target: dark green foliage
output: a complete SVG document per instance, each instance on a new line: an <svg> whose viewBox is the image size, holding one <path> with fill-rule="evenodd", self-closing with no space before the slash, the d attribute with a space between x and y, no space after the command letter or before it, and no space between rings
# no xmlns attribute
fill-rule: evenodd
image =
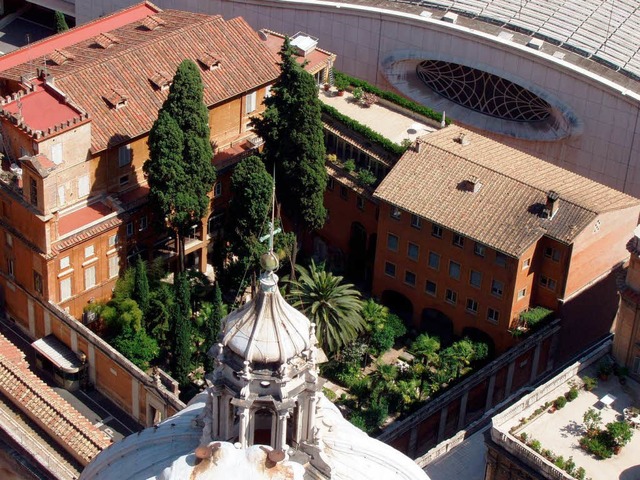
<svg viewBox="0 0 640 480"><path fill-rule="evenodd" d="M205 336L204 342L205 346L205 352L209 350L213 345L217 343L221 327L221 321L223 317L223 304L221 291L219 285L216 284L214 291L214 296L211 313L209 314L205 320L204 330ZM210 373L213 369L215 360L207 355L205 358L205 371Z"/></svg>
<svg viewBox="0 0 640 480"><path fill-rule="evenodd" d="M172 322L171 335L172 346L171 350L173 355L172 360L172 373L181 386L186 386L189 382L188 376L191 370L191 359L192 355L191 342L191 324L189 284L185 273L176 274L174 281L175 293L175 301L172 311Z"/></svg>
<svg viewBox="0 0 640 480"><path fill-rule="evenodd" d="M322 104L322 112L332 118L345 125L346 127L363 136L368 140L379 145L381 147L388 152L399 157L406 151L407 147L399 145L395 143L364 125L339 112L337 109L326 104Z"/></svg>
<svg viewBox="0 0 640 480"><path fill-rule="evenodd" d="M274 94L265 100L266 109L262 118L256 118L252 121L256 131L265 141L264 154L269 166L276 165L276 181L279 201L293 223L298 234L304 231L321 228L325 222L326 212L323 202L327 179L325 160L324 136L320 110L321 103L317 96L317 89L314 78L297 63L289 39L285 38L280 54L281 60L281 74L273 88Z"/></svg>
<svg viewBox="0 0 640 480"><path fill-rule="evenodd" d="M149 280L147 274L147 267L146 262L139 257L136 262L134 272L134 286L132 294L132 298L135 300L142 311L144 316L146 316L149 310L150 298Z"/></svg>
<svg viewBox="0 0 640 480"><path fill-rule="evenodd" d="M590 391L597 387L597 379L594 378L589 376L583 376L582 379L584 383L584 389L588 391Z"/></svg>
<svg viewBox="0 0 640 480"><path fill-rule="evenodd" d="M229 216L233 222L234 232L237 236L237 240L242 240L248 237L266 233L268 215L271 209L271 201L273 186L273 179L266 170L264 164L261 159L255 156L251 156L237 164L231 178L232 187L234 194L229 206Z"/></svg>
<svg viewBox="0 0 640 480"><path fill-rule="evenodd" d="M197 65L190 60L184 60L178 68L166 100L149 134L149 145L150 159L143 165L150 187L149 202L162 226L167 226L178 235L180 259L179 270L184 270L184 242L182 238L187 234L191 226L206 214L209 203L209 193L215 180L215 170L211 162L213 154L209 138L208 111L203 102L203 85Z"/></svg>
<svg viewBox="0 0 640 480"><path fill-rule="evenodd" d="M392 92L382 90L372 85L367 82L336 71L335 74L335 81L336 87L340 84L344 84L344 90L350 85L357 88L362 88L364 91L372 93L383 99L387 100L391 102L439 122L442 122L442 114L422 105L421 105ZM451 122L449 117L444 121L448 126Z"/></svg>
<svg viewBox="0 0 640 480"><path fill-rule="evenodd" d="M613 454L613 450L603 439L601 435L598 435L594 437L589 437L585 436L581 438L579 442L581 446L598 458L601 459L605 459L610 458Z"/></svg>
<svg viewBox="0 0 640 480"><path fill-rule="evenodd" d="M367 323L367 328L370 332L370 348L373 354L381 354L392 348L397 338L406 334L406 328L400 318L393 314L391 314L387 308L369 299L364 305L362 309L362 315Z"/></svg>
<svg viewBox="0 0 640 480"><path fill-rule="evenodd" d="M65 15L61 12L59 11L55 11L54 16L56 33L60 33L69 30L69 27L66 21Z"/></svg>
<svg viewBox="0 0 640 480"><path fill-rule="evenodd" d="M624 421L617 421L606 424L606 431L612 442L614 446L623 447L632 439L633 431L628 423Z"/></svg>
<svg viewBox="0 0 640 480"><path fill-rule="evenodd" d="M572 401L576 399L578 395L578 391L577 388L573 387L567 392L566 397L568 401Z"/></svg>
<svg viewBox="0 0 640 480"><path fill-rule="evenodd" d="M156 288L151 292L148 313L145 318L145 322L147 330L160 344L165 345L169 337L171 321L171 311L175 298L173 289L167 283L160 282Z"/></svg>
<svg viewBox="0 0 640 480"><path fill-rule="evenodd" d="M422 363L427 364L433 363L437 360L440 347L440 342L438 338L430 336L427 334L420 334L411 345L411 351Z"/></svg>
<svg viewBox="0 0 640 480"><path fill-rule="evenodd" d="M530 328L535 328L539 324L553 315L553 311L545 308L537 306L521 313L520 314L520 319L523 325Z"/></svg>
<svg viewBox="0 0 640 480"><path fill-rule="evenodd" d="M361 185L366 186L371 186L375 184L377 180L376 176L368 169L360 169L357 174L357 180Z"/></svg>
<svg viewBox="0 0 640 480"><path fill-rule="evenodd" d="M557 409L561 409L566 405L567 401L566 397L564 396L559 396L554 402L554 404Z"/></svg>
<svg viewBox="0 0 640 480"><path fill-rule="evenodd" d="M134 364L143 370L147 370L150 362L156 358L159 352L158 344L155 339L148 336L144 329L136 331L126 328L121 334L114 339L112 343L114 347Z"/></svg>

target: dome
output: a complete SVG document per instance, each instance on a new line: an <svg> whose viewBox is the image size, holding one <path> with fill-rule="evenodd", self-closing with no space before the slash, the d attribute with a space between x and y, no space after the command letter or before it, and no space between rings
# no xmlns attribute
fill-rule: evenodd
<svg viewBox="0 0 640 480"><path fill-rule="evenodd" d="M260 280L261 288L255 298L236 311L227 316L225 320L222 344L247 361L254 363L275 363L282 364L294 357L300 355L311 347L311 323L303 314L288 304L279 292L277 283L278 277L271 272L267 272Z"/></svg>

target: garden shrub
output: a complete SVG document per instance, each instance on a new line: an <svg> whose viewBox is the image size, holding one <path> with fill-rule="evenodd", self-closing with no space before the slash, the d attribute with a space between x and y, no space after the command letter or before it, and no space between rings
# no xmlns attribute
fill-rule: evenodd
<svg viewBox="0 0 640 480"><path fill-rule="evenodd" d="M567 400L564 396L560 396L555 400L554 404L558 410L562 408L566 405L567 401Z"/></svg>
<svg viewBox="0 0 640 480"><path fill-rule="evenodd" d="M572 401L576 399L578 395L578 391L577 388L573 387L567 392L566 397L568 401Z"/></svg>
<svg viewBox="0 0 640 480"><path fill-rule="evenodd" d="M337 396L335 392L328 388L324 387L323 387L322 391L326 398L332 402L333 402L336 400Z"/></svg>
<svg viewBox="0 0 640 480"><path fill-rule="evenodd" d="M542 452L541 451L541 445L540 441L534 439L534 440L531 441L530 446L532 449L538 453Z"/></svg>
<svg viewBox="0 0 640 480"><path fill-rule="evenodd" d="M358 171L357 178L358 183L364 186L371 186L375 184L377 180L376 176L368 169L362 169Z"/></svg>
<svg viewBox="0 0 640 480"><path fill-rule="evenodd" d="M520 319L522 323L530 328L533 328L541 322L547 319L553 314L552 310L542 307L538 306L530 309L524 312L520 313Z"/></svg>
<svg viewBox="0 0 640 480"><path fill-rule="evenodd" d="M586 476L586 472L584 468L583 467L579 467L576 471L575 475L574 476L579 480L584 480Z"/></svg>
<svg viewBox="0 0 640 480"><path fill-rule="evenodd" d="M581 378L584 384L584 387L586 391L590 391L597 387L597 379L594 378L589 376L585 376Z"/></svg>
<svg viewBox="0 0 640 480"><path fill-rule="evenodd" d="M395 93L379 89L367 82L347 75L341 72L335 71L335 82L337 87L339 81L357 88L358 87L367 92L373 93L379 97L438 122L442 122L442 114L422 105L407 99ZM445 123L449 125L452 121L446 117Z"/></svg>
<svg viewBox="0 0 640 480"><path fill-rule="evenodd" d="M356 167L355 161L353 159L349 159L344 162L343 167L346 171L350 173L354 171L355 171Z"/></svg>

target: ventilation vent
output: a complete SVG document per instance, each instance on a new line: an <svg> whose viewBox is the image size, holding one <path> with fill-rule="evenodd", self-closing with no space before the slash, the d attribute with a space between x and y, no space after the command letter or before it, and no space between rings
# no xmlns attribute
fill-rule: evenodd
<svg viewBox="0 0 640 480"><path fill-rule="evenodd" d="M49 56L49 61L55 65L61 66L66 62L74 59L74 56L68 52L64 50L54 50Z"/></svg>
<svg viewBox="0 0 640 480"><path fill-rule="evenodd" d="M482 185L482 184L477 176L471 175L465 180L465 190L472 193L476 193L481 189Z"/></svg>
<svg viewBox="0 0 640 480"><path fill-rule="evenodd" d="M170 86L172 82L171 76L167 73L163 71L159 71L149 78L149 81L153 84L155 88L162 91L167 90Z"/></svg>
<svg viewBox="0 0 640 480"><path fill-rule="evenodd" d="M113 35L107 33L103 33L95 38L94 45L99 48L106 49L118 43L119 43L119 39Z"/></svg>
<svg viewBox="0 0 640 480"><path fill-rule="evenodd" d="M212 53L203 53L198 59L198 61L202 66L205 70L213 70L217 68L221 65L222 60L220 56Z"/></svg>
<svg viewBox="0 0 640 480"><path fill-rule="evenodd" d="M165 25L167 23L162 19L155 15L151 15L146 17L142 20L141 25L144 29L151 31Z"/></svg>
<svg viewBox="0 0 640 480"><path fill-rule="evenodd" d="M112 89L109 93L103 97L105 101L109 104L110 108L117 109L124 107L127 103L128 99L127 93L122 90L118 89Z"/></svg>

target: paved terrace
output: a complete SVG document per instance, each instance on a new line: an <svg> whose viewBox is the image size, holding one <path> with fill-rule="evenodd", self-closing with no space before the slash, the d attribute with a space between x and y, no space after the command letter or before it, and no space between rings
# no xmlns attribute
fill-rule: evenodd
<svg viewBox="0 0 640 480"><path fill-rule="evenodd" d="M586 375L597 378L598 358L590 366L579 371L577 367L571 372L571 367L494 419L494 428L492 436L495 442L501 432L507 436L496 442L510 450L509 443L518 450L518 456L525 458L535 454L530 448L526 447L517 438L524 431L530 439L540 440L541 447L565 458L573 457L576 466L586 469L586 477L595 480L634 480L640 478L640 429L635 429L632 439L620 452L609 459L599 460L581 448L578 442L585 432L583 415L590 407L601 413L603 428L608 423L623 419L623 409L632 406L640 406L640 384L627 378L627 385L621 385L616 377L611 375L608 381L599 380L597 388L590 392L580 389L578 397L563 408L552 413L545 412L510 435L508 433L512 427L517 426L522 418L527 418L539 407L546 402L551 401L567 392L573 382L582 386L581 377ZM599 400L607 394L612 395L617 399L608 408ZM514 439L520 445L515 445L510 438ZM541 462L547 462L539 456Z"/></svg>
<svg viewBox="0 0 640 480"><path fill-rule="evenodd" d="M354 102L352 93L345 92L343 96L338 96L333 88L328 91L320 90L319 99L326 104L337 109L341 113L366 126L395 143L400 145L404 139L408 139L412 141L416 138L435 131L435 127L422 123L407 115L390 109L380 104L375 104L369 107L363 107Z"/></svg>

